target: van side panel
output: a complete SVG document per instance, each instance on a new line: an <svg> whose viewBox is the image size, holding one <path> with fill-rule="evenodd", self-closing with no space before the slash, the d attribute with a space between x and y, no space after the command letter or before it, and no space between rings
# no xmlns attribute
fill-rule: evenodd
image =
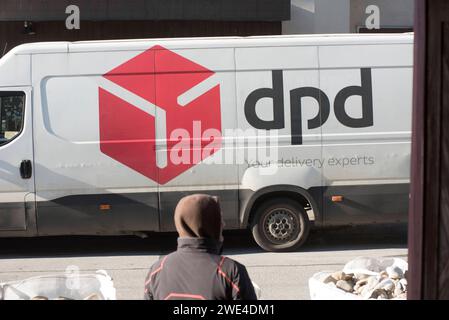
<svg viewBox="0 0 449 320"><path fill-rule="evenodd" d="M354 36L343 37L291 38L212 40L191 40L167 41L161 46L159 41L88 43L67 44L68 53L37 52L32 55L32 77L34 108L34 125L35 176L38 228L40 235L60 234L129 233L136 231L173 231L173 209L183 195L200 192L221 195L227 228L246 226L239 219L239 200L243 193L253 193L271 186L294 186L313 195L317 210L321 208L326 225L401 220L404 215L409 177L412 58L411 36L398 39L396 44L378 43L363 37L365 45L358 45ZM191 134L187 139L189 161L198 161L192 166L179 165L171 171L165 169L180 136L171 137L171 129L178 127L192 134L195 129L186 126L204 118L222 132L220 149L209 156L192 159L198 148ZM211 101L209 109L186 112L205 101ZM332 195L343 195L343 203L332 202ZM267 135L274 139L267 148ZM153 47L155 52L140 56ZM371 99L371 105L365 109L365 103ZM200 137L201 144L211 142ZM214 75L205 78L202 73ZM365 93L369 85L370 96Z"/></svg>
<svg viewBox="0 0 449 320"><path fill-rule="evenodd" d="M378 45L320 46L320 87L328 96L333 106L329 119L323 124L322 131L323 183L324 225L355 224L406 221L408 210L408 187L410 170L412 85L412 57L413 49L411 44ZM342 201L334 202L331 196L343 196Z"/></svg>
<svg viewBox="0 0 449 320"><path fill-rule="evenodd" d="M156 104L160 113L164 113L164 117L157 117L156 122L164 124L165 130L161 139L157 144L157 153L167 158L166 167L159 167L160 221L161 231L174 231L174 209L183 196L194 193L205 193L219 196L226 228L231 229L239 227L238 218L238 168L233 159L236 122L235 65L233 48L201 48L179 49L166 45L155 50L155 62Z"/></svg>
<svg viewBox="0 0 449 320"><path fill-rule="evenodd" d="M157 226L153 224L158 221L155 213L152 221L149 216L152 211L157 213L157 193L126 193L121 194L106 193L102 194L91 194L62 196L52 200L38 202L38 207L39 235L68 235L73 234L80 235L111 234L129 233L135 231L158 231Z"/></svg>
<svg viewBox="0 0 449 320"><path fill-rule="evenodd" d="M323 199L322 209L325 215L324 226L358 225L376 223L403 223L407 222L407 215L409 196L409 184L383 184L363 185L331 186L312 188L308 191L313 195L322 195ZM343 195L343 202L333 202L331 197L336 195Z"/></svg>
<svg viewBox="0 0 449 320"><path fill-rule="evenodd" d="M319 123L319 97L314 98L312 91L317 92L319 85L317 46L274 47L259 48L236 48L237 107L237 125L246 144L238 150L243 162L239 164L239 173L241 188L255 191L268 187L278 185L287 185L298 186L304 189L322 185L321 162L321 129L319 125L309 125L308 119L316 118L315 124ZM295 88L308 88L303 97ZM302 142L293 145L292 141L298 139Z"/></svg>
<svg viewBox="0 0 449 320"><path fill-rule="evenodd" d="M30 86L31 82L30 75L30 71L31 59L29 54L16 54L16 50L12 50L0 59L0 87Z"/></svg>
<svg viewBox="0 0 449 320"><path fill-rule="evenodd" d="M91 53L87 54L37 54L32 57L34 94L35 166L38 225L40 235L61 234L88 234L159 230L158 195L158 185L154 182L102 152L100 141L100 123L110 127L110 135L102 138L106 147L119 145L125 157L144 141L147 123L140 113L139 109L133 107L121 97L121 88L105 88L103 97L101 87L104 72L117 65L132 54L116 52ZM116 132L122 132L127 139L115 139ZM87 63L89 67L89 73L83 71Z"/></svg>

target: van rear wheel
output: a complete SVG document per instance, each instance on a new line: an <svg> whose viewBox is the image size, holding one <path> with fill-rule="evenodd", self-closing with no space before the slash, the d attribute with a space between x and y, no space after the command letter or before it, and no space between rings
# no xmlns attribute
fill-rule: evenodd
<svg viewBox="0 0 449 320"><path fill-rule="evenodd" d="M306 211L300 204L293 200L288 198L278 198L269 200L263 203L257 210L254 217L252 225L252 233L255 240L259 246L265 250L277 252L290 251L297 249L304 243L309 233L310 223Z"/></svg>

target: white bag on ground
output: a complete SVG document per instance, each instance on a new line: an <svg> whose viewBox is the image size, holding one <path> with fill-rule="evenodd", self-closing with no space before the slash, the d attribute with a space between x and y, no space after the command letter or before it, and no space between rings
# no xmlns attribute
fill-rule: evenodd
<svg viewBox="0 0 449 320"><path fill-rule="evenodd" d="M112 279L105 270L99 270L95 273L88 274L76 273L65 273L54 275L39 276L17 281L4 283L0 283L0 300L29 300L39 296L47 298L50 300L57 299L67 299L82 300L88 297L92 299L107 300L116 300L116 290L114 287Z"/></svg>
<svg viewBox="0 0 449 320"><path fill-rule="evenodd" d="M380 274L380 272L385 270L389 267L399 267L404 273L408 268L408 263L402 259L396 258L384 257L378 258L364 257L360 257L349 262L345 265L342 271L347 274L353 273L356 274L361 274L376 275Z"/></svg>

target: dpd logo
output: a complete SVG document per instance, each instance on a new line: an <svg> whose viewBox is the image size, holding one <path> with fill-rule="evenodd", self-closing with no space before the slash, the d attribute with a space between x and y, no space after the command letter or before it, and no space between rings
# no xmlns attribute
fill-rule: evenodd
<svg viewBox="0 0 449 320"><path fill-rule="evenodd" d="M154 115L102 88L99 88L99 108L100 146L101 152L160 184L164 184L176 177L217 151L221 148L221 134L215 134L221 131L220 88L219 84L184 105L179 97L212 76L214 72L174 52L159 46L154 46L105 74L103 77L154 106ZM188 161L179 162L172 159L185 158L187 152Z"/></svg>

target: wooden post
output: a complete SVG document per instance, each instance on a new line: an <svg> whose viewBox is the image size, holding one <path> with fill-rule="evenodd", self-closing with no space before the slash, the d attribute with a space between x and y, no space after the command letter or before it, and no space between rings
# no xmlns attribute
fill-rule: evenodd
<svg viewBox="0 0 449 320"><path fill-rule="evenodd" d="M409 299L449 299L449 2L445 0L416 0L415 11L415 58L414 81L413 132L412 138L411 191L409 223Z"/></svg>

